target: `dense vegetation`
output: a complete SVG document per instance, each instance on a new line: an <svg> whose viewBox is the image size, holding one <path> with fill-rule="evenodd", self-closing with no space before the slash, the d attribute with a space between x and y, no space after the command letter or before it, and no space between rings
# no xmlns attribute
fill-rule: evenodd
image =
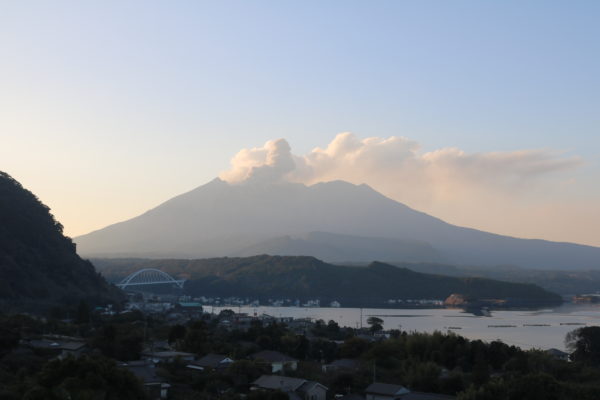
<svg viewBox="0 0 600 400"><path fill-rule="evenodd" d="M570 295L588 293L595 293L600 286L600 270L561 271L553 270L528 269L511 266L481 267L476 267L472 266L468 267L434 263L392 263L395 265L413 270L417 272L440 274L462 277L481 277L512 282L529 283L535 284L547 290L563 295Z"/></svg>
<svg viewBox="0 0 600 400"><path fill-rule="evenodd" d="M249 393L249 383L268 371L264 364L247 359L250 354L263 349L280 351L301 361L297 371L285 371L286 375L315 380L327 386L331 397L337 393L362 393L376 374L377 381L400 384L415 390L457 395L459 400L596 400L600 391L600 327L583 327L569 335L567 343L572 352L572 362L555 359L548 353L538 350L525 351L498 341L489 343L478 340L472 341L451 333L436 332L432 334L391 331L388 339L375 340L367 331L340 327L334 322L318 321L301 331L289 329L285 324L254 321L246 329L227 328L221 322L231 317L232 312L223 311L219 316L205 314L201 319L173 325L160 315L150 316L135 312L110 317L91 314L89 320L78 324L62 322L51 318L45 321L17 315L0 317L0 399L144 399L139 383L127 372L118 368L110 358L137 359L144 344L165 339L177 350L192 352L200 356L210 353L226 354L236 361L224 370L197 372L186 368L182 361L159 365L158 374L171 384L170 399L175 400L206 400L221 399L238 400ZM93 349L92 355L52 362L46 354L20 348L19 339L49 332L72 335L79 332ZM355 359L356 368L323 373L321 366L339 358ZM247 399L266 399L254 393ZM273 392L272 399L285 398Z"/></svg>
<svg viewBox="0 0 600 400"><path fill-rule="evenodd" d="M94 263L102 274L110 280L117 280L141 268L159 268L175 277L189 279L184 286L187 293L194 296L226 296L249 297L264 299L275 298L338 300L346 306L378 305L389 299L443 299L453 293L459 293L475 299L490 298L508 298L524 304L560 303L560 297L531 284L510 283L480 278L467 278L417 273L407 269L376 262L365 268L347 267L325 263L313 257L261 255L243 258L220 258L193 260L132 260L96 259Z"/></svg>
<svg viewBox="0 0 600 400"><path fill-rule="evenodd" d="M85 299L91 302L105 302L119 298L119 294L107 284L103 278L96 273L92 264L81 259L76 253L74 243L62 234L62 226L54 218L47 207L6 173L0 171L0 302L6 307L35 310L42 306L49 306L60 303L77 304L79 300Z"/></svg>

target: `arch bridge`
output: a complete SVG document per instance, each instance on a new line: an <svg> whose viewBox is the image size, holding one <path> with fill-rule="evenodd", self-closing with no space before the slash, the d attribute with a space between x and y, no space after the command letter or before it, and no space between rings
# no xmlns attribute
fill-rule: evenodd
<svg viewBox="0 0 600 400"><path fill-rule="evenodd" d="M176 280L168 274L160 270L151 268L146 268L137 271L129 275L116 285L118 287L122 289L132 286L154 285L159 284L173 284L182 289L185 281L184 279L180 280Z"/></svg>

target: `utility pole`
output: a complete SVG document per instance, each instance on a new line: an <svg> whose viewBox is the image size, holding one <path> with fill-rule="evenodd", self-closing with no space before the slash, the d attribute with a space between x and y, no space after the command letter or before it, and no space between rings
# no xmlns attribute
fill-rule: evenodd
<svg viewBox="0 0 600 400"><path fill-rule="evenodd" d="M360 311L360 328L362 331L363 325L363 309L361 306Z"/></svg>
<svg viewBox="0 0 600 400"><path fill-rule="evenodd" d="M376 383L376 363L374 360L373 365L373 383Z"/></svg>

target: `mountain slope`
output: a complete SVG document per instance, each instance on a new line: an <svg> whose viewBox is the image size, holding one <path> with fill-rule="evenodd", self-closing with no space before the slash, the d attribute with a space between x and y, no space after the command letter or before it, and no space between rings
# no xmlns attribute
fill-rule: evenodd
<svg viewBox="0 0 600 400"><path fill-rule="evenodd" d="M437 261L442 259L441 255L430 245L424 242L375 237L365 237L319 232L312 232L298 237L284 236L261 242L232 254L232 256L250 256L260 254L276 254L296 256L309 254L314 257L332 262L343 262L348 261L357 262L362 261L366 262L372 260L376 254L378 260L392 262L400 259L408 262L428 260Z"/></svg>
<svg viewBox="0 0 600 400"><path fill-rule="evenodd" d="M0 171L0 303L15 307L26 306L46 306L60 303L67 304L80 299L86 299L92 302L109 301L119 297L117 291L111 288L102 277L98 275L90 263L81 259L76 253L75 246L70 239L62 235L62 227L53 217L45 205L6 173Z"/></svg>
<svg viewBox="0 0 600 400"><path fill-rule="evenodd" d="M415 210L382 195L365 185L354 185L341 181L337 181L306 186L292 183L231 185L216 178L208 184L176 197L137 217L76 238L81 254L93 256L181 257L198 258L247 254L248 248L261 254L264 250L274 254L289 254L289 244L282 240L278 246L272 245L275 239L287 236L298 237L314 232L402 241L417 246L406 253L408 257L392 261L442 261L448 263L479 265L518 265L526 267L551 269L600 268L600 248L564 243L513 238L455 226ZM346 261L362 261L380 259L378 251L386 246L380 244L371 251L362 252L361 258ZM352 247L357 242L350 240L345 244L338 240L337 247ZM423 245L432 247L432 252L422 252ZM344 254L334 257L328 256L327 260L343 259ZM417 259L411 256L422 253Z"/></svg>
<svg viewBox="0 0 600 400"><path fill-rule="evenodd" d="M455 292L478 299L507 298L520 305L551 304L561 303L561 297L532 284L511 283L480 278L464 278L425 274L377 262L372 263L367 267L349 267L325 263L313 257L270 256L261 255L242 258L220 258L193 260L164 260L98 259L93 262L102 273L110 279L116 281L140 268L159 268L175 277L188 279L184 286L185 291L192 296L251 297L263 300L278 298L307 300L318 298L325 302L337 300L348 306L381 305L389 299L444 299Z"/></svg>

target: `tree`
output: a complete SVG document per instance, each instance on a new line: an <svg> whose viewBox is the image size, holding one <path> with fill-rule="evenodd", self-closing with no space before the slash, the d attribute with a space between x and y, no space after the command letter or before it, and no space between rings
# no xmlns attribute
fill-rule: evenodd
<svg viewBox="0 0 600 400"><path fill-rule="evenodd" d="M418 363L410 368L407 372L405 379L411 388L426 391L434 392L438 390L437 383L440 372L440 368L435 363L429 362Z"/></svg>
<svg viewBox="0 0 600 400"><path fill-rule="evenodd" d="M219 318L230 318L234 316L235 314L235 312L233 310L229 309L225 309L219 312Z"/></svg>
<svg viewBox="0 0 600 400"><path fill-rule="evenodd" d="M108 357L125 361L138 360L143 346L143 332L133 324L122 324L118 325L112 324L108 324L101 329L92 341L94 346L101 350L102 354Z"/></svg>
<svg viewBox="0 0 600 400"><path fill-rule="evenodd" d="M182 344L182 350L198 354L204 354L208 352L208 334L207 327L205 323L201 321L194 321L188 328Z"/></svg>
<svg viewBox="0 0 600 400"><path fill-rule="evenodd" d="M340 356L346 358L357 358L361 356L369 347L369 343L363 339L355 337L352 337L343 343L340 348Z"/></svg>
<svg viewBox="0 0 600 400"><path fill-rule="evenodd" d="M565 340L567 347L571 352L571 360L582 362L596 366L600 365L600 327L596 326L590 326L577 329L568 333Z"/></svg>
<svg viewBox="0 0 600 400"><path fill-rule="evenodd" d="M89 323L90 321L91 310L89 305L85 300L81 300L79 303L77 308L75 322L79 324Z"/></svg>
<svg viewBox="0 0 600 400"><path fill-rule="evenodd" d="M128 371L118 368L115 362L109 359L101 357L89 357L85 356L77 359L70 357L63 360L55 360L48 362L37 376L35 384L25 395L25 399L94 399L98 398L105 399L146 399L144 389L136 377Z"/></svg>
<svg viewBox="0 0 600 400"><path fill-rule="evenodd" d="M383 320L377 317L372 316L367 319L367 322L370 326L370 331L374 333L383 330Z"/></svg>
<svg viewBox="0 0 600 400"><path fill-rule="evenodd" d="M185 338L187 331L186 327L182 325L177 324L177 325L172 326L169 332L168 341L170 343L175 343L184 338Z"/></svg>
<svg viewBox="0 0 600 400"><path fill-rule="evenodd" d="M517 379L512 380L508 390L509 398L511 400L518 400L522 399L535 400L557 400L563 398L561 395L561 388L555 378L547 374L541 373L531 373L527 375L518 377Z"/></svg>
<svg viewBox="0 0 600 400"><path fill-rule="evenodd" d="M227 367L227 372L230 374L239 378L245 382L243 383L248 383L253 381L257 379L262 375L269 372L268 368L264 366L266 365L255 361L245 360L237 360Z"/></svg>
<svg viewBox="0 0 600 400"><path fill-rule="evenodd" d="M4 327L0 327L0 357L7 353L18 345L20 339L20 335L17 330L9 329Z"/></svg>

